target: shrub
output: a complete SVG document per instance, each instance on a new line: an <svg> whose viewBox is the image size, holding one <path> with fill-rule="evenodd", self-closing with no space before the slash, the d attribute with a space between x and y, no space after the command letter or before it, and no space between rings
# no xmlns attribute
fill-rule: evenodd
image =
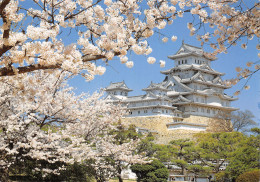
<svg viewBox="0 0 260 182"><path fill-rule="evenodd" d="M146 164L140 165L142 164L136 164L131 166L131 170L136 174L138 178L137 181L140 182L167 182L168 176L168 170L160 161L156 160L155 160L150 163L151 164Z"/></svg>
<svg viewBox="0 0 260 182"><path fill-rule="evenodd" d="M260 170L254 170L256 171L252 171L246 172L238 176L238 179L237 177L236 182L259 182L260 180Z"/></svg>

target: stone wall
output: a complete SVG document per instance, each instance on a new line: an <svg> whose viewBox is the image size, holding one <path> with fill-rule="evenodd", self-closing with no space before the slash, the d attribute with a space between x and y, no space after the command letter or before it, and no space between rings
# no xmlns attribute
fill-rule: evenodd
<svg viewBox="0 0 260 182"><path fill-rule="evenodd" d="M128 117L122 118L122 122L126 124L127 125L133 124L137 127L143 128L156 131L158 132L155 136L155 142L157 143L166 144L170 142L172 140L182 139L186 139L187 138L192 139L193 135L194 134L199 133L199 131L185 130L177 129L179 130L168 130L166 124L171 122L173 121L172 117L164 116L151 116L147 117ZM183 122L193 123L204 124L208 124L208 122L209 118L205 117L197 116L191 116L189 117L184 119Z"/></svg>

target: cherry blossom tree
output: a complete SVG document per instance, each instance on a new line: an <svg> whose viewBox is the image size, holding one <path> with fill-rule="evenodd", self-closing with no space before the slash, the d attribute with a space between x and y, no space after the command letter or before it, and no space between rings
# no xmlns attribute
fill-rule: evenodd
<svg viewBox="0 0 260 182"><path fill-rule="evenodd" d="M113 143L113 139L108 132L115 128L115 124L125 113L125 109L117 105L106 104L105 100L100 98L101 94L96 93L91 96L84 94L77 96L74 93L72 88L68 87L65 81L70 78L71 74L60 71L55 71L51 73L47 73L44 71L37 71L25 75L21 74L10 77L1 77L0 80L0 100L0 165L1 181L7 181L9 172L14 169L18 164L21 169L25 161L31 160L36 161L33 170L35 174L43 174L43 177L50 173L59 175L60 170L64 170L67 164L80 163L89 159L95 159L97 164L106 152L100 153L106 149L115 153L122 161L129 162L130 159L133 163L142 161L140 156L133 154L130 149L133 150L135 141L115 146Z"/></svg>
<svg viewBox="0 0 260 182"><path fill-rule="evenodd" d="M243 0L140 0L50 0L33 0L28 3L28 1L8 0L2 0L0 3L0 14L2 21L0 45L0 54L1 58L0 67L0 76L7 76L43 69L59 69L69 71L75 74L80 74L88 80L92 80L95 75L101 75L105 72L105 68L94 63L93 61L101 59L105 61L111 60L116 56L120 57L120 61L130 67L134 66L134 61L129 61L127 57L127 51L132 51L139 55L148 55L153 51L146 39L154 34L154 32L165 28L167 24L172 24L175 18L181 17L186 13L191 14L194 18L194 22L187 22L192 35L197 35L197 39L203 44L208 44L215 50L211 53L205 53L205 56L214 57L219 53L226 52L228 47L237 44L240 39L242 48L246 48L250 40L259 36L259 3L255 2L247 3ZM245 77L259 70L259 64L255 64L253 70L243 69L239 76ZM71 33L76 40L72 40L69 45L62 40ZM152 64L156 61L154 58L148 58L148 62ZM159 65L164 66L165 62L161 60ZM164 37L162 42L167 42L168 38ZM173 35L172 40L174 41L178 38ZM259 49L259 43L256 48Z"/></svg>

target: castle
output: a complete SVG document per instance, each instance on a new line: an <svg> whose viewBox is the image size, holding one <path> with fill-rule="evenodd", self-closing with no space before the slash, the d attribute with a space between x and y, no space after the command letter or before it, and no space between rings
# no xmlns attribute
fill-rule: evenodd
<svg viewBox="0 0 260 182"><path fill-rule="evenodd" d="M152 83L147 87L142 90L146 92L144 95L134 96L128 96L128 93L133 90L129 89L125 82L110 83L110 84L105 90L107 93L106 99L110 102L115 103L119 103L127 106L130 114L125 117L125 121L129 123L134 124L142 130L152 131L164 138L163 141L171 140L172 137L176 138L177 137L185 138L194 133L207 130L209 118L213 117L219 112L231 112L237 109L230 106L230 102L237 99L229 96L224 93L224 90L230 88L225 85L221 78L224 74L217 71L211 68L211 61L215 60L208 58L202 48L190 45L183 42L180 48L174 55L168 56L168 58L174 60L175 65L176 66L168 70L162 71L160 72L165 75L165 79L160 83Z"/></svg>

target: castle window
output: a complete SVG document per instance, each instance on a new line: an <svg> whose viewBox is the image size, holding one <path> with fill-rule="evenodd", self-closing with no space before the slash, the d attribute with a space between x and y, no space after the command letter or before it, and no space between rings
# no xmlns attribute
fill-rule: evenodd
<svg viewBox="0 0 260 182"><path fill-rule="evenodd" d="M144 113L147 113L147 110L144 110Z"/></svg>
<svg viewBox="0 0 260 182"><path fill-rule="evenodd" d="M114 92L114 95L116 95L116 92Z"/></svg>
<svg viewBox="0 0 260 182"><path fill-rule="evenodd" d="M132 111L130 111L129 114L132 115Z"/></svg>
<svg viewBox="0 0 260 182"><path fill-rule="evenodd" d="M201 112L205 113L204 112L204 108L201 108Z"/></svg>
<svg viewBox="0 0 260 182"><path fill-rule="evenodd" d="M138 111L138 114L140 114L140 111Z"/></svg>
<svg viewBox="0 0 260 182"><path fill-rule="evenodd" d="M185 64L187 64L187 60L185 60Z"/></svg>
<svg viewBox="0 0 260 182"><path fill-rule="evenodd" d="M127 96L127 92L125 92L125 96Z"/></svg>
<svg viewBox="0 0 260 182"><path fill-rule="evenodd" d="M166 110L166 113L168 113L168 110Z"/></svg>
<svg viewBox="0 0 260 182"><path fill-rule="evenodd" d="M215 110L213 110L213 114L216 114Z"/></svg>
<svg viewBox="0 0 260 182"><path fill-rule="evenodd" d="M123 92L120 92L121 95L123 95Z"/></svg>
<svg viewBox="0 0 260 182"><path fill-rule="evenodd" d="M162 113L164 113L164 110L162 110Z"/></svg>
<svg viewBox="0 0 260 182"><path fill-rule="evenodd" d="M207 109L207 113L210 113L210 109Z"/></svg>
<svg viewBox="0 0 260 182"><path fill-rule="evenodd" d="M184 64L184 61L182 59L182 64Z"/></svg>
<svg viewBox="0 0 260 182"><path fill-rule="evenodd" d="M180 61L178 61L179 66L180 65Z"/></svg>

